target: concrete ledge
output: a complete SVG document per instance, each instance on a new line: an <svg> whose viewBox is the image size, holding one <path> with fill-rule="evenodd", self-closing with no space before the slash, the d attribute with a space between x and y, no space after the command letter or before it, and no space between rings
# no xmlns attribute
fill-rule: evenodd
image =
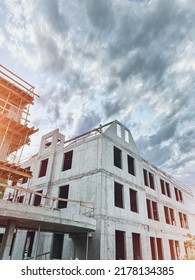
<svg viewBox="0 0 195 280"><path fill-rule="evenodd" d="M18 203L8 201L0 200L0 227L6 227L8 220L17 221L17 227L21 229L28 229L37 230L40 225L41 231L53 232L66 233L75 233L79 232L80 233L90 231L96 231L96 220L92 218L86 217L82 215L73 214L66 211L61 211L58 209L48 209L40 207Z"/></svg>

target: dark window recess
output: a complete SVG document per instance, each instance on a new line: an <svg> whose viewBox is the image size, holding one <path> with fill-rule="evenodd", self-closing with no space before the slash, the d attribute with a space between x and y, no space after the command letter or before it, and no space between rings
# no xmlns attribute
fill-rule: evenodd
<svg viewBox="0 0 195 280"><path fill-rule="evenodd" d="M129 189L130 199L130 207L131 211L136 212L138 212L137 201L137 191L133 190L134 189Z"/></svg>
<svg viewBox="0 0 195 280"><path fill-rule="evenodd" d="M143 168L144 181L145 186L149 186L148 183L147 171L144 169Z"/></svg>
<svg viewBox="0 0 195 280"><path fill-rule="evenodd" d="M24 194L23 196L19 196L18 199L17 199L19 203L23 203L24 201Z"/></svg>
<svg viewBox="0 0 195 280"><path fill-rule="evenodd" d="M169 208L166 206L164 206L164 210L165 218L167 224L176 225L174 214L174 210L170 208Z"/></svg>
<svg viewBox="0 0 195 280"><path fill-rule="evenodd" d="M162 194L167 196L170 197L171 197L171 195L169 183L165 182L164 180L160 179L161 190Z"/></svg>
<svg viewBox="0 0 195 280"><path fill-rule="evenodd" d="M35 194L34 199L33 205L35 206L39 206L41 203L42 196L37 194ZM42 194L43 191L41 190L36 192Z"/></svg>
<svg viewBox="0 0 195 280"><path fill-rule="evenodd" d="M158 210L157 203L148 199L146 199L147 208L148 218L151 219L158 221L159 221Z"/></svg>
<svg viewBox="0 0 195 280"><path fill-rule="evenodd" d="M155 188L154 181L154 175L153 174L149 172L149 176L150 188L154 189Z"/></svg>
<svg viewBox="0 0 195 280"><path fill-rule="evenodd" d="M122 151L116 147L114 147L114 166L115 166L121 169L122 167Z"/></svg>
<svg viewBox="0 0 195 280"><path fill-rule="evenodd" d="M188 229L189 227L188 226L187 215L183 213L179 212L179 216L180 222L181 227L184 228Z"/></svg>
<svg viewBox="0 0 195 280"><path fill-rule="evenodd" d="M150 200L147 199L146 201L147 203L147 208L148 218L151 219L152 219L152 212L151 207Z"/></svg>
<svg viewBox="0 0 195 280"><path fill-rule="evenodd" d="M33 247L35 235L35 231L28 231L26 236L26 240L24 250L24 257L31 257Z"/></svg>
<svg viewBox="0 0 195 280"><path fill-rule="evenodd" d="M28 178L26 177L23 178L21 183L24 184L28 182ZM30 167L28 167L24 169L29 170L30 170Z"/></svg>
<svg viewBox="0 0 195 280"><path fill-rule="evenodd" d="M153 201L152 202L153 215L153 219L157 221L159 220L158 215L157 203Z"/></svg>
<svg viewBox="0 0 195 280"><path fill-rule="evenodd" d="M134 158L129 155L127 155L128 170L128 174L129 172L130 174L135 176L135 171L134 162Z"/></svg>
<svg viewBox="0 0 195 280"><path fill-rule="evenodd" d="M151 250L152 260L157 260L156 248L155 243L155 238L154 237L150 237L150 244Z"/></svg>
<svg viewBox="0 0 195 280"><path fill-rule="evenodd" d="M155 189L154 174L153 174L150 172L144 169L143 169L144 185L150 187L151 189Z"/></svg>
<svg viewBox="0 0 195 280"><path fill-rule="evenodd" d="M183 198L182 193L179 189L175 188L174 187L175 192L175 196L177 201L182 203L183 202Z"/></svg>
<svg viewBox="0 0 195 280"><path fill-rule="evenodd" d="M42 160L41 163L40 167L39 176L37 177L44 177L46 174L48 163L48 159L44 159L46 160Z"/></svg>
<svg viewBox="0 0 195 280"><path fill-rule="evenodd" d="M165 218L167 224L170 224L169 214L168 209L168 207L164 206L164 210Z"/></svg>
<svg viewBox="0 0 195 280"><path fill-rule="evenodd" d="M171 223L172 225L176 225L174 214L174 210L170 208L169 210L170 210Z"/></svg>
<svg viewBox="0 0 195 280"><path fill-rule="evenodd" d="M150 237L150 243L152 258L152 260L163 260L163 255L162 240L161 238Z"/></svg>
<svg viewBox="0 0 195 280"><path fill-rule="evenodd" d="M169 244L171 257L172 260L176 260L179 259L180 254L179 241L175 240L169 240Z"/></svg>
<svg viewBox="0 0 195 280"><path fill-rule="evenodd" d="M124 260L126 259L125 246L125 233L124 231L120 231L116 230L115 233L115 250L116 254L115 256L116 260Z"/></svg>
<svg viewBox="0 0 195 280"><path fill-rule="evenodd" d="M66 186L61 186L59 189L59 198L68 199L69 189L69 185L64 185ZM59 209L66 208L67 208L67 201L60 201L59 199L58 203L58 207Z"/></svg>
<svg viewBox="0 0 195 280"><path fill-rule="evenodd" d="M165 194L165 187L164 182L161 178L160 180L161 188L162 195L163 193L165 196L166 192Z"/></svg>
<svg viewBox="0 0 195 280"><path fill-rule="evenodd" d="M140 238L140 234L136 233L132 233L133 250L133 258L134 260L138 260L142 259L141 252L141 245Z"/></svg>
<svg viewBox="0 0 195 280"><path fill-rule="evenodd" d="M72 150L70 151L69 151L65 153L64 152L64 156L62 170L63 171L71 169L72 165L73 150Z"/></svg>
<svg viewBox="0 0 195 280"><path fill-rule="evenodd" d="M64 236L65 235L61 234L54 233L53 238L52 254L52 259L62 259L62 254L63 246Z"/></svg>
<svg viewBox="0 0 195 280"><path fill-rule="evenodd" d="M157 244L158 258L159 260L163 260L163 252L162 243L162 239L161 238L157 238Z"/></svg>
<svg viewBox="0 0 195 280"><path fill-rule="evenodd" d="M114 194L115 206L121 208L123 208L123 185L120 184L116 182L114 182Z"/></svg>

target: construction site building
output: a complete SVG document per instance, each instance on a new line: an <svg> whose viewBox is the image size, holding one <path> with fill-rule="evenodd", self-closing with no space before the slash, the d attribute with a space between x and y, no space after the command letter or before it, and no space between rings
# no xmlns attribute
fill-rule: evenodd
<svg viewBox="0 0 195 280"><path fill-rule="evenodd" d="M22 187L16 198L10 193L5 194L8 200L16 201L24 207L34 206L36 215L42 211L49 211L53 209L62 216L67 215L73 222L75 214L82 218L81 223L85 228L85 217L95 224L84 231L77 231L73 228L68 232L66 225L62 228L60 224L54 228L46 228L44 219L39 221L38 231L29 224L29 229L18 229L15 235L10 258L15 259L23 259L30 258L36 255L36 259L73 259L110 260L121 259L136 260L140 259L147 260L169 260L180 259L189 254L190 249L185 242L187 233L195 234L195 205L192 191L169 175L141 157L129 129L118 121L114 121L68 140L57 129L47 134L42 137L38 153L25 162L22 168L31 171L33 175L32 179L24 178L22 182ZM30 192L24 192L24 188Z"/></svg>

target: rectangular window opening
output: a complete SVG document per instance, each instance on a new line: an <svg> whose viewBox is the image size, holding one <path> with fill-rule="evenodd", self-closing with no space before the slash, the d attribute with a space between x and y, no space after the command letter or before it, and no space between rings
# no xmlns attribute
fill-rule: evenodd
<svg viewBox="0 0 195 280"><path fill-rule="evenodd" d="M149 176L150 188L155 189L154 179L154 175L153 174L149 172Z"/></svg>
<svg viewBox="0 0 195 280"><path fill-rule="evenodd" d="M129 190L130 194L130 207L131 211L136 212L138 212L137 201L137 191L136 191L132 189Z"/></svg>
<svg viewBox="0 0 195 280"><path fill-rule="evenodd" d="M45 141L45 148L47 148L51 146L52 142L52 140L53 136L50 136L46 138Z"/></svg>
<svg viewBox="0 0 195 280"><path fill-rule="evenodd" d="M64 240L64 234L62 234L54 233L53 238L52 253L52 259L62 259L63 244Z"/></svg>
<svg viewBox="0 0 195 280"><path fill-rule="evenodd" d="M122 129L121 125L117 124L117 136L121 138L122 136Z"/></svg>
<svg viewBox="0 0 195 280"><path fill-rule="evenodd" d="M24 249L24 257L31 257L33 246L34 245L35 231L28 231L26 237L26 239Z"/></svg>
<svg viewBox="0 0 195 280"><path fill-rule="evenodd" d="M146 199L147 207L148 218L151 219L158 221L159 221L158 210L157 202L149 200L150 199Z"/></svg>
<svg viewBox="0 0 195 280"><path fill-rule="evenodd" d="M132 233L133 250L133 259L136 260L140 260L142 259L141 252L141 245L140 238L140 234L136 233Z"/></svg>
<svg viewBox="0 0 195 280"><path fill-rule="evenodd" d="M118 167L118 168L122 169L122 151L116 147L114 145L114 166Z"/></svg>
<svg viewBox="0 0 195 280"><path fill-rule="evenodd" d="M169 240L169 245L171 257L172 260L175 260L179 259L180 254L179 241L175 240Z"/></svg>
<svg viewBox="0 0 195 280"><path fill-rule="evenodd" d="M178 189L176 187L174 188L175 192L176 201L183 203L183 199L182 192Z"/></svg>
<svg viewBox="0 0 195 280"><path fill-rule="evenodd" d="M145 169L143 169L144 182L145 186L149 187L154 190L155 188L154 174L153 174Z"/></svg>
<svg viewBox="0 0 195 280"><path fill-rule="evenodd" d="M151 250L152 260L163 260L163 255L162 240L161 238L150 237L150 246Z"/></svg>
<svg viewBox="0 0 195 280"><path fill-rule="evenodd" d="M66 186L61 186L59 189L59 198L66 199L68 199L69 189L69 185L64 185ZM68 203L67 201L63 201L59 200L58 203L58 207L57 207L58 209L67 208L67 203Z"/></svg>
<svg viewBox="0 0 195 280"><path fill-rule="evenodd" d="M134 158L129 155L127 155L128 170L128 174L129 172L130 174L135 176L135 171L134 162Z"/></svg>
<svg viewBox="0 0 195 280"><path fill-rule="evenodd" d="M41 161L40 169L39 173L39 177L38 175L39 179L40 177L44 177L46 174L48 163L48 158L46 159Z"/></svg>
<svg viewBox="0 0 195 280"><path fill-rule="evenodd" d="M120 184L116 182L114 182L114 194L115 206L121 208L123 208L123 185Z"/></svg>
<svg viewBox="0 0 195 280"><path fill-rule="evenodd" d="M148 184L147 171L144 169L143 168L144 181L145 186L150 186Z"/></svg>
<svg viewBox="0 0 195 280"><path fill-rule="evenodd" d="M116 230L115 233L115 259L118 260L124 260L126 259L125 244L125 232L123 231Z"/></svg>
<svg viewBox="0 0 195 280"><path fill-rule="evenodd" d="M36 206L40 206L41 204L42 196L41 195L35 194L34 199L33 205ZM42 194L43 192L43 190L40 190L36 192Z"/></svg>
<svg viewBox="0 0 195 280"><path fill-rule="evenodd" d="M62 171L63 171L71 169L72 165L73 150L69 151L65 153L64 154L63 162Z"/></svg>

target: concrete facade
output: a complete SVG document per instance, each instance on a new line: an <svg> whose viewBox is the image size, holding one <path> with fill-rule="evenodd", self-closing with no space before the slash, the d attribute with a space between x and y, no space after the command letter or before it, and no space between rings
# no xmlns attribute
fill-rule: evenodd
<svg viewBox="0 0 195 280"><path fill-rule="evenodd" d="M27 161L23 167L31 169L34 178L23 182L23 187L43 193L41 197L21 192L18 196L24 196L21 203L36 205L38 209L42 207L53 207L64 213L87 216L96 220L96 230L83 233L73 232L68 234L60 232L40 232L39 247L31 242L31 251L27 257L33 256L33 249L39 255L44 254L39 258L66 259L74 258L95 260L134 259L180 259L186 255L187 249L184 245L187 233L195 234L195 207L194 198L191 190L185 187L170 176L145 160L140 156L129 129L116 120L106 127L102 127L68 141L58 130L53 131L42 137L39 152ZM12 252L12 259L21 259L25 257L24 253L28 235L33 235L32 231L18 230ZM52 206L52 201L43 196L62 197L69 200L61 203L57 199Z"/></svg>

